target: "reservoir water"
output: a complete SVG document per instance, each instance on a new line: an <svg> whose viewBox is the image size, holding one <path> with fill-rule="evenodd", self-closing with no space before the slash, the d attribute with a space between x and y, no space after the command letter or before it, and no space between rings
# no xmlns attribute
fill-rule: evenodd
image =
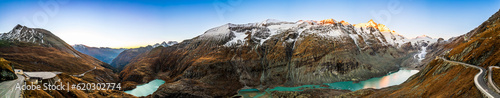
<svg viewBox="0 0 500 98"><path fill-rule="evenodd" d="M244 89L239 91L239 95L240 95L246 98L253 97L268 97L269 92L274 91L302 91L305 89L323 88L324 89L336 89L349 90L354 91L367 88L374 88L378 89L395 85L399 85L405 81L411 76L419 72L418 70L408 70L402 69L398 71L381 77L377 77L362 81L358 82L348 81L329 83L325 83L323 84L328 86L328 87L317 85L305 85L294 87L276 87L271 89L269 88L264 91L260 91L256 89Z"/></svg>
<svg viewBox="0 0 500 98"><path fill-rule="evenodd" d="M139 97L144 96L145 96L149 95L155 92L159 87L161 85L165 83L165 81L159 79L155 79L155 80L149 82L149 83L141 85L139 85L134 89L126 91L124 92L132 95Z"/></svg>

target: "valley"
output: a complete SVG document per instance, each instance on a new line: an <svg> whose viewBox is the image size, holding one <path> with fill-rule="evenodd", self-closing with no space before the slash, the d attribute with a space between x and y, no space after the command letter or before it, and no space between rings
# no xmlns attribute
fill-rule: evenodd
<svg viewBox="0 0 500 98"><path fill-rule="evenodd" d="M40 28L32 28L18 24L8 32L0 34L0 93L1 97L43 97L50 98L73 97L81 98L96 97L145 97L149 98L182 97L194 98L233 97L283 97L287 98L294 97L367 97L374 98L415 97L458 97L475 98L482 97L495 98L500 97L498 92L500 57L500 11L498 11L480 25L469 32L448 39L436 38L424 35L413 38L408 38L380 23L370 20L365 23L352 24L343 20L339 21L333 19L317 20L300 20L293 22L270 19L258 22L239 24L228 23L209 29L198 35L180 42L174 41L166 41L137 48L126 49L122 48L94 47L81 44L70 45L48 30ZM44 83L53 83L68 87L74 84L84 84L99 83L117 84L121 87L102 90L11 90L14 83L25 83L29 85L36 85Z"/></svg>

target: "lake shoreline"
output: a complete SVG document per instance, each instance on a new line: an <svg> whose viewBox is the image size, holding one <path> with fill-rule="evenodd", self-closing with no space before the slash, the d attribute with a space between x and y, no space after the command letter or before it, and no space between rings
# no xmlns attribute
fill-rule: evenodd
<svg viewBox="0 0 500 98"><path fill-rule="evenodd" d="M393 86L398 85L402 83L408 79L411 76L419 72L419 70L411 70L402 68L395 72L389 72L387 75L379 77L374 77L366 80L360 81L346 81L330 83L325 83L318 85L302 85L291 87L286 87L280 86L272 88L268 88L262 91L254 88L250 89L244 89L240 90L236 96L251 97L251 96L256 97L260 97L265 95L269 96L271 96L267 94L277 94L286 93L303 94L300 92L345 92L346 90L350 92L365 89L380 89ZM324 89L322 90L313 90L315 89Z"/></svg>

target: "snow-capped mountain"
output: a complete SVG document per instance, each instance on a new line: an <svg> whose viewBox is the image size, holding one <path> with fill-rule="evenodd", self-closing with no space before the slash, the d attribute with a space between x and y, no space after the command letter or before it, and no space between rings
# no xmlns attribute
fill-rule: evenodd
<svg viewBox="0 0 500 98"><path fill-rule="evenodd" d="M45 32L41 32L42 29L37 30L34 28L29 28L25 26L17 25L10 31L11 32L1 34L1 39L4 40L13 41L24 42L37 43L42 44L46 43L44 41L45 34L49 34Z"/></svg>
<svg viewBox="0 0 500 98"><path fill-rule="evenodd" d="M169 77L164 80L175 81L160 87L155 96L162 96L170 91L182 91L176 93L190 94L207 97L214 96L230 96L242 88L252 88L265 89L280 86L286 86L329 83L341 81L361 81L369 78L382 76L408 66L402 63L421 51L421 46L432 41L422 41L426 38L408 39L383 25L370 20L366 23L350 24L345 21L337 21L333 19L328 19L319 21L309 20L302 20L295 22L289 22L269 19L261 22L244 24L226 24L210 29L198 36L181 42L173 46L157 48L142 53L124 67L120 74L123 83L129 82L144 83L157 77ZM193 89L200 87L205 90ZM197 83L195 88L191 83ZM190 84L188 85L176 85L178 84Z"/></svg>
<svg viewBox="0 0 500 98"><path fill-rule="evenodd" d="M12 30L6 33L1 34L0 39L4 44L0 49L0 57L13 62L17 68L21 69L25 71L55 71L67 73L82 73L92 69L96 69L91 73L87 74L93 74L94 78L83 79L86 81L107 82L114 82L118 80L117 75L113 71L114 69L110 65L88 55L82 53L76 50L71 46L54 34L47 30L39 28L31 28L24 26L20 25L16 25Z"/></svg>
<svg viewBox="0 0 500 98"><path fill-rule="evenodd" d="M372 19L366 23L350 24L342 20L343 21L338 22L333 19L329 19L318 21L309 20L305 21L301 20L296 22L288 22L271 19L258 23L238 24L226 24L209 30L199 37L211 39L220 40L231 39L226 42L225 46L240 45L251 43L258 43L261 45L272 37L272 36L286 32L298 36L287 40L289 41L295 41L301 39L305 36L311 35L323 38L339 41L349 41L350 38L359 47L369 46L375 43L379 43L385 46L392 46L399 47L405 43L412 42L412 45L420 45L420 43L424 43L429 44L436 41L438 39L433 39L429 37L419 37L415 39L409 39L384 26L386 25L375 23ZM366 45L360 45L360 43L364 44Z"/></svg>
<svg viewBox="0 0 500 98"><path fill-rule="evenodd" d="M152 44L153 48L160 46L164 47L171 46L178 43L177 41L170 41L166 42L164 41L161 43L157 43L153 45Z"/></svg>
<svg viewBox="0 0 500 98"><path fill-rule="evenodd" d="M1 34L0 39L8 41L13 42L29 43L46 47L53 47L60 50L74 55L75 56L79 57L79 54L69 45L64 41L49 31L44 29L36 28L30 28L18 24L10 31L6 33Z"/></svg>

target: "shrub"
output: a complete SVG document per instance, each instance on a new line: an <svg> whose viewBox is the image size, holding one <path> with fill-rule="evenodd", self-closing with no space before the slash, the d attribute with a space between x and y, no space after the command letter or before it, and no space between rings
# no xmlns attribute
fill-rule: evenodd
<svg viewBox="0 0 500 98"><path fill-rule="evenodd" d="M10 42L6 40L0 40L0 47L6 47L11 46L11 42Z"/></svg>

